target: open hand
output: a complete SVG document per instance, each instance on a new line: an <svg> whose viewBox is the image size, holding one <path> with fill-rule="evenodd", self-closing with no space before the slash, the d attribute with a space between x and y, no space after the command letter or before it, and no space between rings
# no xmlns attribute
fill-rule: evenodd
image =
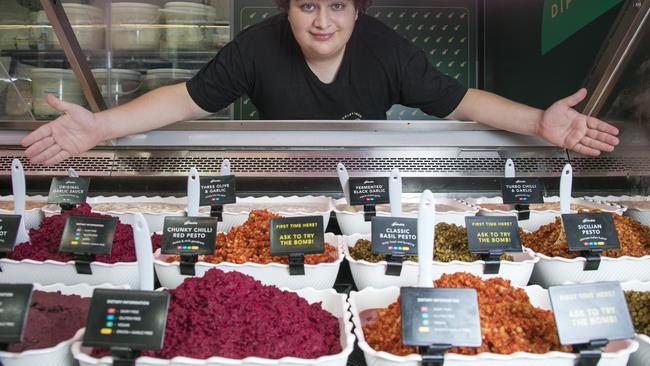
<svg viewBox="0 0 650 366"><path fill-rule="evenodd" d="M587 90L583 88L574 94L556 102L544 111L542 119L539 124L537 134L551 143L585 155L598 156L602 151L611 152L620 141L616 136L619 132L617 128L596 118L584 115L572 108L583 100L587 94Z"/></svg>
<svg viewBox="0 0 650 366"><path fill-rule="evenodd" d="M33 163L42 163L46 165L56 164L70 157L84 152L92 148L103 140L101 126L97 121L94 114L81 106L60 100L52 95L47 95L46 100L50 106L64 114L52 121L40 127L24 138L21 142L22 146L27 147L25 154Z"/></svg>

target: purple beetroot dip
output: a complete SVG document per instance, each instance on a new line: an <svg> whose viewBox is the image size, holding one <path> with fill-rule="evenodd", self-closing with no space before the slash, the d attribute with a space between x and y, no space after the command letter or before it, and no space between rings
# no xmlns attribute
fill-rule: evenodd
<svg viewBox="0 0 650 366"><path fill-rule="evenodd" d="M66 262L73 260L73 253L62 253L58 251L66 220L68 216L89 216L109 218L112 216L91 212L91 206L85 203L75 208L60 215L56 215L44 219L38 229L30 229L29 235L31 243L22 243L16 246L8 258L18 261L28 259L39 261L52 260ZM109 255L98 255L95 261L112 264L119 262L136 262L136 257L132 227L126 224L118 223L116 229L111 254ZM154 252L160 245L162 237L155 233L151 238Z"/></svg>
<svg viewBox="0 0 650 366"><path fill-rule="evenodd" d="M157 352L142 352L147 356L168 359L178 356L206 359L215 356L236 359L241 359L252 356L273 359L279 359L287 356L310 359L341 352L339 323L336 317L321 308L320 303L311 304L294 293L280 290L274 286L266 286L249 276L234 271L226 273L216 268L208 271L203 278L187 278L178 288L170 291L171 297L163 349ZM106 350L94 350L92 355L98 357L109 355Z"/></svg>
<svg viewBox="0 0 650 366"><path fill-rule="evenodd" d="M8 351L17 353L29 350L41 349L53 347L62 342L71 339L79 329L84 328L90 303L90 298L85 298L75 295L64 295L59 292L51 292L33 291L32 298L23 337L23 342L9 346Z"/></svg>

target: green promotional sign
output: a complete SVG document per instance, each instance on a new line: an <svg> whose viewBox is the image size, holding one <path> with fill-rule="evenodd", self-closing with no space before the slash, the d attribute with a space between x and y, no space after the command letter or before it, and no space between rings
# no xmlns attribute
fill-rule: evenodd
<svg viewBox="0 0 650 366"><path fill-rule="evenodd" d="M545 0L542 27L542 54L544 54L568 38L576 32L621 2L623 0Z"/></svg>

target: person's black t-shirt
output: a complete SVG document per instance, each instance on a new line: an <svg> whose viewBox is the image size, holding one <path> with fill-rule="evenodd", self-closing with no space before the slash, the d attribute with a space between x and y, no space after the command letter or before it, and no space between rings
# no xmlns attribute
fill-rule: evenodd
<svg viewBox="0 0 650 366"><path fill-rule="evenodd" d="M335 80L329 84L322 83L308 66L292 33L286 13L282 13L243 31L228 44L187 83L189 94L197 105L209 112L216 112L229 105L240 97L247 94L257 108L262 119L280 120L305 119L386 119L386 113L395 103L419 108L425 113L439 117L445 117L453 111L466 93L467 88L454 79L441 73L429 63L424 53L378 20L360 13Z"/></svg>

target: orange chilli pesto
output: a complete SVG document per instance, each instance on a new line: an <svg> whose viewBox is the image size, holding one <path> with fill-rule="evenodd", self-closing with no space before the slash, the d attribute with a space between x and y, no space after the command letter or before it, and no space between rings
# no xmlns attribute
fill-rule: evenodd
<svg viewBox="0 0 650 366"><path fill-rule="evenodd" d="M220 263L225 262L241 264L248 262L263 264L274 262L288 264L288 256L270 256L270 219L282 217L267 210L253 210L244 224L234 227L227 233L217 233L216 248L214 255L208 255L200 256L198 260L209 263ZM340 257L337 248L331 244L325 243L325 252L318 254L311 254L305 255L305 264L333 263ZM168 257L167 262L175 262L179 260L178 256Z"/></svg>
<svg viewBox="0 0 650 366"><path fill-rule="evenodd" d="M452 274L446 274L434 282L434 287L447 288L473 288L477 290L482 339L482 344L479 348L452 347L449 352L470 355L486 352L509 354L516 352L525 352L541 354L553 351L570 352L570 347L560 345L552 312L534 307L524 289L512 287L509 280L498 278L484 280L479 277L466 273L461 272ZM378 310L377 319L363 326L363 332L367 343L375 350L402 356L418 353L416 347L402 345L401 337L400 299L387 308Z"/></svg>

